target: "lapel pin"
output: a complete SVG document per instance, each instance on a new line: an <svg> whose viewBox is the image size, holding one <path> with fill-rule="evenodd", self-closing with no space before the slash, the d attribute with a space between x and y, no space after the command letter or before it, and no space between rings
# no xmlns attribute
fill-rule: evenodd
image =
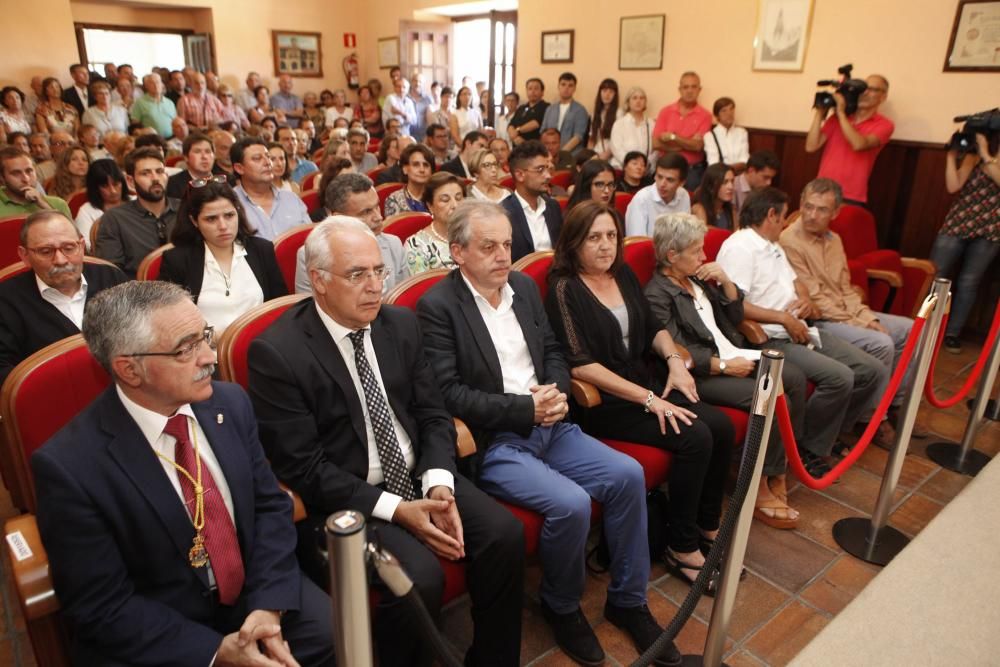
<svg viewBox="0 0 1000 667"><path fill-rule="evenodd" d="M224 417L222 413L218 413L217 416L217 423L221 425L224 421Z"/></svg>

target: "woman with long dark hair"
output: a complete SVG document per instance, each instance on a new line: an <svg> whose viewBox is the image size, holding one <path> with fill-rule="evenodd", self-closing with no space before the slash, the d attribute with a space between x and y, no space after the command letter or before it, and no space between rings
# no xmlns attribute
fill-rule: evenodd
<svg viewBox="0 0 1000 667"><path fill-rule="evenodd" d="M83 204L77 212L75 223L77 228L83 237L88 251L90 248L89 234L94 222L102 217L106 211L124 202L128 197L128 188L125 176L113 159L102 159L92 162L88 170L86 177L87 202Z"/></svg>
<svg viewBox="0 0 1000 667"><path fill-rule="evenodd" d="M159 279L176 283L189 290L207 322L219 334L240 315L268 300L287 294L287 287L277 263L272 242L256 236L234 191L225 181L225 176L219 175L209 180L193 179L180 207L170 240L176 246L164 253Z"/></svg>
<svg viewBox="0 0 1000 667"><path fill-rule="evenodd" d="M593 200L604 205L614 206L614 195L616 187L616 181L615 172L608 162L595 158L584 162L577 176L572 194L568 202L567 210L584 201Z"/></svg>
<svg viewBox="0 0 1000 667"><path fill-rule="evenodd" d="M717 163L708 167L698 190L695 195L691 213L703 221L708 225L730 230L735 230L738 226L735 219L733 206L734 186L734 173L732 168L722 163Z"/></svg>
<svg viewBox="0 0 1000 667"><path fill-rule="evenodd" d="M623 114L619 99L619 88L615 79L607 78L601 81L595 100L592 118L590 136L588 143L588 147L595 151L599 158L606 161L612 158L611 134L614 124Z"/></svg>

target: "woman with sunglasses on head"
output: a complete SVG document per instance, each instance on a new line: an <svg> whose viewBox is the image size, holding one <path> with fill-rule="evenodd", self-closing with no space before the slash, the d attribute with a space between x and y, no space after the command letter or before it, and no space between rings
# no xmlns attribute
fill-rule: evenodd
<svg viewBox="0 0 1000 667"><path fill-rule="evenodd" d="M128 199L128 188L126 178L116 163L111 159L101 159L95 161L91 164L86 176L87 202L82 205L78 211L75 220L75 224L86 244L86 249L90 251L90 231L95 221L101 218L106 211L119 205Z"/></svg>
<svg viewBox="0 0 1000 667"><path fill-rule="evenodd" d="M268 300L287 294L287 287L277 263L272 242L256 236L235 193L221 174L209 180L193 180L177 214L177 221L170 240L176 246L164 253L159 279L179 284L189 290L207 322L219 336L231 322L250 309Z"/></svg>
<svg viewBox="0 0 1000 667"><path fill-rule="evenodd" d="M480 149L473 154L470 160L469 169L475 181L468 186L468 195L473 198L499 203L510 195L510 191L500 186L499 181L502 173L499 160L493 153L485 149Z"/></svg>

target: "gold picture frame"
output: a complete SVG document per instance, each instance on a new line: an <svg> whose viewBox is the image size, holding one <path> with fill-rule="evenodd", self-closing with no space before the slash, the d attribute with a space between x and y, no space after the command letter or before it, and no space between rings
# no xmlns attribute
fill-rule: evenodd
<svg viewBox="0 0 1000 667"><path fill-rule="evenodd" d="M753 69L765 71L786 71L799 72L803 71L810 33L813 4L813 0L759 0L755 35L753 46Z"/></svg>
<svg viewBox="0 0 1000 667"><path fill-rule="evenodd" d="M288 74L295 77L323 78L321 33L280 30L272 30L272 45L275 77L282 74Z"/></svg>

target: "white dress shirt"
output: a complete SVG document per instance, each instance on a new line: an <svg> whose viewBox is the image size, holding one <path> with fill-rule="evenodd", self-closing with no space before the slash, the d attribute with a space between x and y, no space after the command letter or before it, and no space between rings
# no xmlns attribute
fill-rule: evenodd
<svg viewBox="0 0 1000 667"><path fill-rule="evenodd" d="M531 395L530 388L538 384L536 372L523 331L512 307L514 292L509 283L505 284L501 290L501 302L495 309L473 286L463 272L461 277L472 294L476 305L490 334L491 339L497 352L502 374L504 392L517 395Z"/></svg>
<svg viewBox="0 0 1000 667"><path fill-rule="evenodd" d="M544 214L546 207L546 202L542 196L537 197L538 205L538 209L532 209L529 203L524 199L515 191L515 195L519 203L523 210L532 239L534 248L534 251L551 250L553 246L545 218Z"/></svg>
<svg viewBox="0 0 1000 667"><path fill-rule="evenodd" d="M316 310L342 356L350 375L362 409L365 422L369 468L367 483L375 485L385 482L366 398L356 366L354 344L348 336L356 331L340 325L316 305ZM412 471L415 465L415 456L410 438L395 415L386 396L386 405L391 418L394 431L408 470ZM436 486L445 486L454 491L454 477L449 471L442 469L428 469L421 477L422 490L425 497L430 489ZM373 516L389 522L402 498L383 490L372 512ZM381 392L385 398L385 389L377 357L371 339L371 328L365 327L364 351Z"/></svg>
<svg viewBox="0 0 1000 667"><path fill-rule="evenodd" d="M46 284L35 274L36 282L42 299L56 307L61 313L74 323L78 329L82 328L82 322L86 299L88 285L85 277L81 272L81 283L79 288L73 296L67 296L57 289Z"/></svg>
<svg viewBox="0 0 1000 667"><path fill-rule="evenodd" d="M720 161L719 146L722 150L722 160L728 165L747 162L749 158L748 134L745 128L734 126L727 130L722 124L718 124L703 136L704 148L708 164L712 165Z"/></svg>
<svg viewBox="0 0 1000 667"><path fill-rule="evenodd" d="M656 219L665 214L678 212L689 213L691 209L689 193L682 187L678 188L672 200L668 203L663 201L654 183L638 191L628 205L625 218L625 230L627 236L648 236L652 238Z"/></svg>
<svg viewBox="0 0 1000 667"><path fill-rule="evenodd" d="M610 144L612 152L611 164L616 168L623 168L625 156L630 152L635 151L642 152L647 158L647 162L653 150L652 141L652 133L654 126L654 120L644 115L642 122L637 123L631 114L626 114L617 120L613 125L610 140Z"/></svg>
<svg viewBox="0 0 1000 667"><path fill-rule="evenodd" d="M197 304L208 324L214 326L216 335L220 335L235 319L252 308L262 304L264 300L263 291L246 259L247 253L243 245L236 241L233 250L233 256L227 284L227 277L206 243L205 248L205 262L202 287Z"/></svg>
<svg viewBox="0 0 1000 667"><path fill-rule="evenodd" d="M695 295L694 299L697 312L703 323L712 335L718 349L718 355L721 360L727 360L739 357L755 361L760 360L761 352L757 350L739 348L732 343L721 330L717 323L711 301L698 284L692 283Z"/></svg>

